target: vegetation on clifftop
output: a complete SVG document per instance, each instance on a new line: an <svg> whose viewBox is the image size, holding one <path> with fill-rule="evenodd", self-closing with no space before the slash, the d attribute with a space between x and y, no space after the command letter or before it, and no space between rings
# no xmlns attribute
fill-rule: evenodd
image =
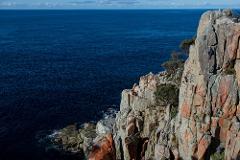
<svg viewBox="0 0 240 160"><path fill-rule="evenodd" d="M192 37L194 38L184 40L182 41L179 47L181 47L179 48L183 50L182 51L188 54L189 54L189 52L190 46L195 44L196 36Z"/></svg>
<svg viewBox="0 0 240 160"><path fill-rule="evenodd" d="M184 59L183 61L180 57L181 54L176 52L174 52L171 54L171 58L167 61L162 64L162 67L166 70L167 74L170 74L168 75L172 74L176 73L176 72L179 68L183 68L184 64Z"/></svg>
<svg viewBox="0 0 240 160"><path fill-rule="evenodd" d="M180 85L183 71L184 69L184 60L181 56L183 55L180 53L174 52L171 55L171 57L168 61L164 62L161 66L165 69L166 73L166 75L169 81L171 81L176 84L179 85Z"/></svg>
<svg viewBox="0 0 240 160"><path fill-rule="evenodd" d="M175 80L176 78L176 73L179 72L180 72L180 76L178 76L178 80L180 81L182 73L184 66L185 58L183 58L185 53L186 54L188 55L189 53L190 46L195 44L196 36L194 36L194 37L190 39L186 39L182 41L179 47L181 50L181 52L177 52L173 51L171 55L171 57L168 61L164 62L161 66L165 69L166 72L168 77L173 76L175 76Z"/></svg>
<svg viewBox="0 0 240 160"><path fill-rule="evenodd" d="M157 91L155 92L156 100L157 104L167 106L167 105L171 105L171 111L170 115L172 119L173 118L177 115L178 110L177 106L178 107L179 88L175 85L171 84L162 84L157 87Z"/></svg>
<svg viewBox="0 0 240 160"><path fill-rule="evenodd" d="M179 90L175 85L169 84L162 84L157 87L157 91L155 93L156 99L158 104L168 105L169 104L175 106L179 105L178 104L178 100Z"/></svg>

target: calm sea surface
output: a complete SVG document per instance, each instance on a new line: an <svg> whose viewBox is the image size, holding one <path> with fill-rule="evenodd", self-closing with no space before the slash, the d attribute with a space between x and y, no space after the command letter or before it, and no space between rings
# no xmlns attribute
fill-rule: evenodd
<svg viewBox="0 0 240 160"><path fill-rule="evenodd" d="M39 134L58 129L75 122L81 123L92 120L96 120L110 107L117 109L120 101L120 93L125 88L130 88L134 83L138 82L139 76L152 72L156 73L162 70L160 64L169 58L171 51L178 50L179 43L184 39L194 37L200 16L205 11L201 10L114 10L90 10L82 11L78 10L68 11L2 11L0 13L0 160L6 160L33 160L38 159L51 160L56 159L60 160L67 158L60 155L58 157L44 153L39 146L36 138Z"/></svg>

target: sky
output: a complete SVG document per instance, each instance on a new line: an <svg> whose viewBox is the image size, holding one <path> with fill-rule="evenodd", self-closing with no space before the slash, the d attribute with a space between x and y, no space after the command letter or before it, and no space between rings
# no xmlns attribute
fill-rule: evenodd
<svg viewBox="0 0 240 160"><path fill-rule="evenodd" d="M187 8L191 9L198 8L240 8L240 0L0 0L0 9L182 9Z"/></svg>

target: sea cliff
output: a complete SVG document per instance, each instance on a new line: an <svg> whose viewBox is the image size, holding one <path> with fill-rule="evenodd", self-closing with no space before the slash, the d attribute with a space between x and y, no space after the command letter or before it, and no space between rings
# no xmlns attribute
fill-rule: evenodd
<svg viewBox="0 0 240 160"><path fill-rule="evenodd" d="M64 150L70 152L84 152L86 159L93 160L141 160L182 159L186 160L197 159L218 159L235 160L240 159L240 106L239 102L240 90L240 21L239 17L235 16L231 10L225 10L223 11L209 11L203 14L200 20L196 38L190 47L189 52L189 56L183 66L177 65L173 72L167 70L158 74L149 74L140 78L139 83L134 85L131 89L127 89L122 92L122 97L120 106L120 110L115 117L108 117L94 124L85 124L81 129L77 129L76 126L71 126L70 129L61 130L55 135L54 142L59 145L62 145Z"/></svg>

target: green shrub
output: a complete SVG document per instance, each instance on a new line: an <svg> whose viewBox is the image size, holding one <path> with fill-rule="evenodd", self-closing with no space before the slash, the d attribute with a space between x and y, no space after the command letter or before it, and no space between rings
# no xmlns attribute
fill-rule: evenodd
<svg viewBox="0 0 240 160"><path fill-rule="evenodd" d="M215 152L215 153L211 155L211 159L214 160L224 160L224 152L218 153L220 152Z"/></svg>
<svg viewBox="0 0 240 160"><path fill-rule="evenodd" d="M227 75L235 75L236 73L235 69L233 68L228 68L223 72Z"/></svg>
<svg viewBox="0 0 240 160"><path fill-rule="evenodd" d="M196 36L195 36L191 39L187 39L182 41L179 47L181 48L179 49L181 49L186 53L188 54L189 52L190 46L194 44L195 44Z"/></svg>
<svg viewBox="0 0 240 160"><path fill-rule="evenodd" d="M225 74L228 75L235 75L236 73L235 69L234 68L235 62L236 61L233 60L229 61L227 66L224 71Z"/></svg>
<svg viewBox="0 0 240 160"><path fill-rule="evenodd" d="M183 63L182 61L176 60L178 61L172 60L170 60L165 62L162 64L162 68L163 66L164 68L169 75L172 74L176 73L177 69L181 67L182 67Z"/></svg>
<svg viewBox="0 0 240 160"><path fill-rule="evenodd" d="M169 84L162 84L158 86L156 92L155 91L156 100L158 104L168 105L169 104L175 107L178 106L178 102L179 90L175 85Z"/></svg>
<svg viewBox="0 0 240 160"><path fill-rule="evenodd" d="M178 107L177 106L173 106L172 108L171 106L171 112L170 113L171 119L175 118L178 112Z"/></svg>

